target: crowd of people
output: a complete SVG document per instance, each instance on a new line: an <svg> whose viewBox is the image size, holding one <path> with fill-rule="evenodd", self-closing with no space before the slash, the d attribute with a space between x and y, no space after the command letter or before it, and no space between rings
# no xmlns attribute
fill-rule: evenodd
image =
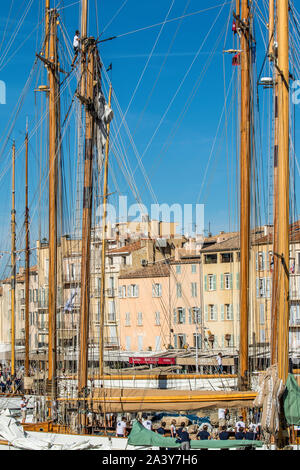
<svg viewBox="0 0 300 470"><path fill-rule="evenodd" d="M18 369L15 374L12 374L11 371L10 367L6 367L2 365L0 365L0 391L1 393L5 393L22 392L23 384L23 369L21 368Z"/></svg>
<svg viewBox="0 0 300 470"><path fill-rule="evenodd" d="M219 409L218 412L219 422L219 426L215 428L210 424L202 423L193 437L198 440L227 440L231 439L252 441L261 439L261 428L260 423L250 423L247 426L241 415L233 426L228 425L228 410L224 409ZM189 432L186 422L182 421L178 427L176 419L172 419L170 426L167 426L166 421L162 421L157 429L153 429L153 424L150 416L144 416L140 421L143 426L149 430L154 430L158 434L165 437L169 436L176 439L177 443L180 443L180 449L185 450L190 449L191 435ZM116 427L116 437L125 437L129 434L129 429L127 425L127 419L124 415L121 419L117 420Z"/></svg>

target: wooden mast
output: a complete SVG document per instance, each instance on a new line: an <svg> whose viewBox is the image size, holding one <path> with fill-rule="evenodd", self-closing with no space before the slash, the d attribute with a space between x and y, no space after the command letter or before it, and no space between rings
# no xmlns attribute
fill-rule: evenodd
<svg viewBox="0 0 300 470"><path fill-rule="evenodd" d="M278 335L277 331L278 327L278 268L279 258L273 253L278 253L278 200L277 196L278 192L278 70L277 72L278 60L274 49L275 39L275 0L270 0L269 5L269 56L271 61L273 61L273 76L274 98L274 130L273 183L273 252L272 287L271 320L271 348L270 352L271 356L271 364L276 364L278 360L277 353L277 339Z"/></svg>
<svg viewBox="0 0 300 470"><path fill-rule="evenodd" d="M87 0L82 0L82 85L81 90L82 96L78 97L86 104L85 131L84 170L83 204L82 219L82 248L81 271L81 293L80 316L80 345L78 375L78 392L79 396L85 395L88 377L88 341L90 308L90 250L91 238L92 204L93 178L92 170L93 168L93 147L94 125L94 119L89 106L93 103L94 79L94 68L95 40L92 38L86 39L87 13L88 4ZM87 52L87 60L85 55Z"/></svg>
<svg viewBox="0 0 300 470"><path fill-rule="evenodd" d="M106 243L106 233L107 229L106 220L107 215L108 173L109 144L110 130L110 122L107 125L107 135L105 155L104 170L103 195L103 214L102 221L103 226L102 229L102 247L101 270L101 287L100 310L100 324L99 347L99 369L100 377L103 377L104 373L104 325L105 303L105 265ZM108 105L111 107L112 86L110 84Z"/></svg>
<svg viewBox="0 0 300 470"><path fill-rule="evenodd" d="M288 0L281 0L277 5L277 28L278 50L278 193L278 252L276 256L280 257L278 265L278 327L277 331L278 337L278 371L279 377L285 382L288 374L289 356L289 244L289 25L288 18L289 4Z"/></svg>
<svg viewBox="0 0 300 470"><path fill-rule="evenodd" d="M240 21L241 39L241 101L240 140L240 189L241 193L240 208L240 354L239 385L241 390L248 389L248 326L249 304L249 270L250 248L250 167L251 163L250 114L250 71L249 18L250 13L248 0L241 0L241 17Z"/></svg>
<svg viewBox="0 0 300 470"><path fill-rule="evenodd" d="M16 235L15 230L16 226L15 217L15 157L15 142L13 142L12 153L12 198L11 221L11 375L14 376L15 372L15 298L16 276Z"/></svg>
<svg viewBox="0 0 300 470"><path fill-rule="evenodd" d="M29 377L29 268L30 264L29 261L30 256L29 237L29 218L28 195L28 128L26 124L25 149L25 372L25 377Z"/></svg>
<svg viewBox="0 0 300 470"><path fill-rule="evenodd" d="M49 324L48 347L48 383L50 388L52 401L56 398L56 298L57 294L56 290L57 282L57 162L58 154L57 118L59 94L57 76L58 65L57 50L57 14L55 10L51 10L49 18L50 22L49 35L49 63L48 68L49 90L49 272L48 276L49 290L49 302L48 306Z"/></svg>

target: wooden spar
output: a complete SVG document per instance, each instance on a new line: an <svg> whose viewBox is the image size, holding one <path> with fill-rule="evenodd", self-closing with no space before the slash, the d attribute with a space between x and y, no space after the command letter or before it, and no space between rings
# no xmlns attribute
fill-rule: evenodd
<svg viewBox="0 0 300 470"><path fill-rule="evenodd" d="M273 50L275 39L275 8L274 0L270 0L269 5L269 55L270 59L274 64L273 68L274 110L274 132L273 181L273 258L272 281L271 323L271 364L277 364L278 359L277 355L278 321L278 268L279 262L278 257L274 255L274 253L278 253L278 200L277 196L278 192L278 85L277 58L274 54Z"/></svg>
<svg viewBox="0 0 300 470"><path fill-rule="evenodd" d="M240 139L240 190L241 194L240 207L240 361L239 374L240 390L248 389L248 326L249 304L249 270L250 248L250 162L251 155L250 122L250 58L249 35L249 7L248 0L242 0L241 9L241 20L242 22L241 33L241 111L240 130L241 134Z"/></svg>
<svg viewBox="0 0 300 470"><path fill-rule="evenodd" d="M87 38L87 27L88 9L88 0L81 0L81 39L83 39L83 40Z"/></svg>
<svg viewBox="0 0 300 470"><path fill-rule="evenodd" d="M50 23L49 60L52 65L48 67L49 91L49 272L48 276L49 280L49 300L48 309L49 323L48 346L48 382L51 392L51 398L53 401L56 397L56 318L57 274L57 170L58 148L57 123L59 93L57 77L58 64L57 49L57 14L55 10L51 10L50 15Z"/></svg>
<svg viewBox="0 0 300 470"><path fill-rule="evenodd" d="M24 371L27 378L29 375L29 264L30 253L29 240L29 218L28 195L28 129L26 125L25 148L25 369Z"/></svg>
<svg viewBox="0 0 300 470"><path fill-rule="evenodd" d="M11 375L13 376L15 373L15 298L16 276L16 235L15 230L16 226L15 217L15 142L13 142L12 153L12 198L11 221L11 279Z"/></svg>
<svg viewBox="0 0 300 470"><path fill-rule="evenodd" d="M278 346L278 372L279 376L285 383L288 374L289 354L289 247L289 20L288 16L289 8L289 0L281 0L277 5L277 29L278 51L278 254L274 254L280 257L278 265L278 338L277 342Z"/></svg>
<svg viewBox="0 0 300 470"><path fill-rule="evenodd" d="M50 4L50 0L46 0L45 7L45 58L48 59L49 57L49 24L50 24L49 20Z"/></svg>
<svg viewBox="0 0 300 470"><path fill-rule="evenodd" d="M78 393L83 394L87 386L88 360L88 342L89 320L90 306L89 302L90 294L90 254L91 232L92 208L92 196L93 180L92 176L93 162L93 147L94 119L87 106L86 112L85 147L84 178L83 201L82 224L82 248L81 271L81 295L80 318L80 346L78 376ZM86 85L86 92L85 97L89 102L93 102L94 72L94 62L95 40L89 39L87 58Z"/></svg>
<svg viewBox="0 0 300 470"><path fill-rule="evenodd" d="M102 236L102 244L101 267L101 287L100 310L100 320L99 351L99 373L101 377L103 375L104 367L104 326L105 304L105 265L106 243L106 233L107 229L106 220L107 215L108 183L108 170L109 148L110 127L110 123L108 123L107 126L106 146L105 153L104 171L103 194L103 214L102 221L103 219ZM110 84L108 105L111 107L112 86Z"/></svg>
<svg viewBox="0 0 300 470"><path fill-rule="evenodd" d="M240 0L236 0L236 10L235 12L237 17L241 16L240 15Z"/></svg>

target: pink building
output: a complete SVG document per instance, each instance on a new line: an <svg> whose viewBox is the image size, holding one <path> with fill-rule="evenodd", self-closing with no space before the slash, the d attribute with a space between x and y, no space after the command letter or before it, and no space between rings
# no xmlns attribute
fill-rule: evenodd
<svg viewBox="0 0 300 470"><path fill-rule="evenodd" d="M159 262L141 268L133 272L123 273L119 277L120 316L119 330L121 349L134 352L143 351L162 351L170 348L181 349L189 347L196 347L196 340L200 348L202 343L203 331L201 309L201 281L200 270L201 266L199 256L192 258L182 258L178 260Z"/></svg>

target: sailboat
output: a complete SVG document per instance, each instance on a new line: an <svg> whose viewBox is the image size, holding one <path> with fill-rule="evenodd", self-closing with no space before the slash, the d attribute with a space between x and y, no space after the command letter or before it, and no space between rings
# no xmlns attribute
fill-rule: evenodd
<svg viewBox="0 0 300 470"><path fill-rule="evenodd" d="M249 343L248 330L250 311L249 303L250 227L251 207L250 203L251 185L250 179L252 146L251 139L251 45L253 41L249 0L237 0L234 21L240 36L241 93L240 140L240 173L241 177L240 234L240 335L238 389L230 391L198 390L164 390L156 385L161 377L150 379L150 389L125 388L119 374L117 378L118 386L107 388L113 378L105 376L104 361L104 317L106 289L105 284L106 232L110 131L112 88L110 83L108 102L104 102L101 81L101 61L98 49L99 41L88 35L88 0L82 0L80 73L75 96L84 112L84 165L82 211L82 230L80 248L81 263L80 282L81 287L78 328L79 350L76 386L74 390L75 373L68 381L73 388L72 394L68 388L62 393L58 375L57 318L59 268L58 257L58 218L57 214L59 182L58 171L61 149L60 108L60 76L63 72L60 67L57 40L58 11L51 9L50 0L46 0L45 37L43 50L36 56L46 67L48 77L49 149L49 283L47 372L46 399L37 398L48 411L49 421L23 425L33 436L43 431L74 437L69 424L71 413L76 419L76 430L85 435L89 426L88 414L130 413L180 410L190 412L205 406L247 408L256 397L256 392L251 390L248 349ZM278 304L278 327L274 329L274 345L273 364L278 363L278 376L285 384L288 374L288 276L283 267L289 265L289 217L288 208L289 194L288 181L289 125L288 100L289 96L288 41L288 1L281 1L277 7L278 76L278 174L283 179L278 184L278 247L273 246L282 264L277 266L280 296ZM91 243L93 208L93 192L95 155L94 151L99 137L98 132L106 143L96 149L104 172L102 200L103 212L101 254L101 282L98 360L99 368L91 377L89 371L89 352ZM126 446L126 440L106 437L91 437L104 446L121 449ZM29 311L26 305L26 346L25 369L26 379L29 379L29 331L28 327ZM15 266L14 205L12 215L12 266ZM15 368L14 337L14 314L12 309L12 374ZM64 425L57 424L57 407L64 410L64 414L67 418ZM29 238L26 242L26 277L29 272ZM26 234L28 238L28 202L26 198ZM219 382L221 377L210 377L210 383ZM195 382L207 379L195 373ZM28 276L26 278L26 299L28 299ZM15 282L15 271L12 275L12 287ZM108 114L100 112L104 105ZM12 288L12 306L15 302ZM277 312L274 316L275 325L277 321ZM222 383L228 379L224 375Z"/></svg>

